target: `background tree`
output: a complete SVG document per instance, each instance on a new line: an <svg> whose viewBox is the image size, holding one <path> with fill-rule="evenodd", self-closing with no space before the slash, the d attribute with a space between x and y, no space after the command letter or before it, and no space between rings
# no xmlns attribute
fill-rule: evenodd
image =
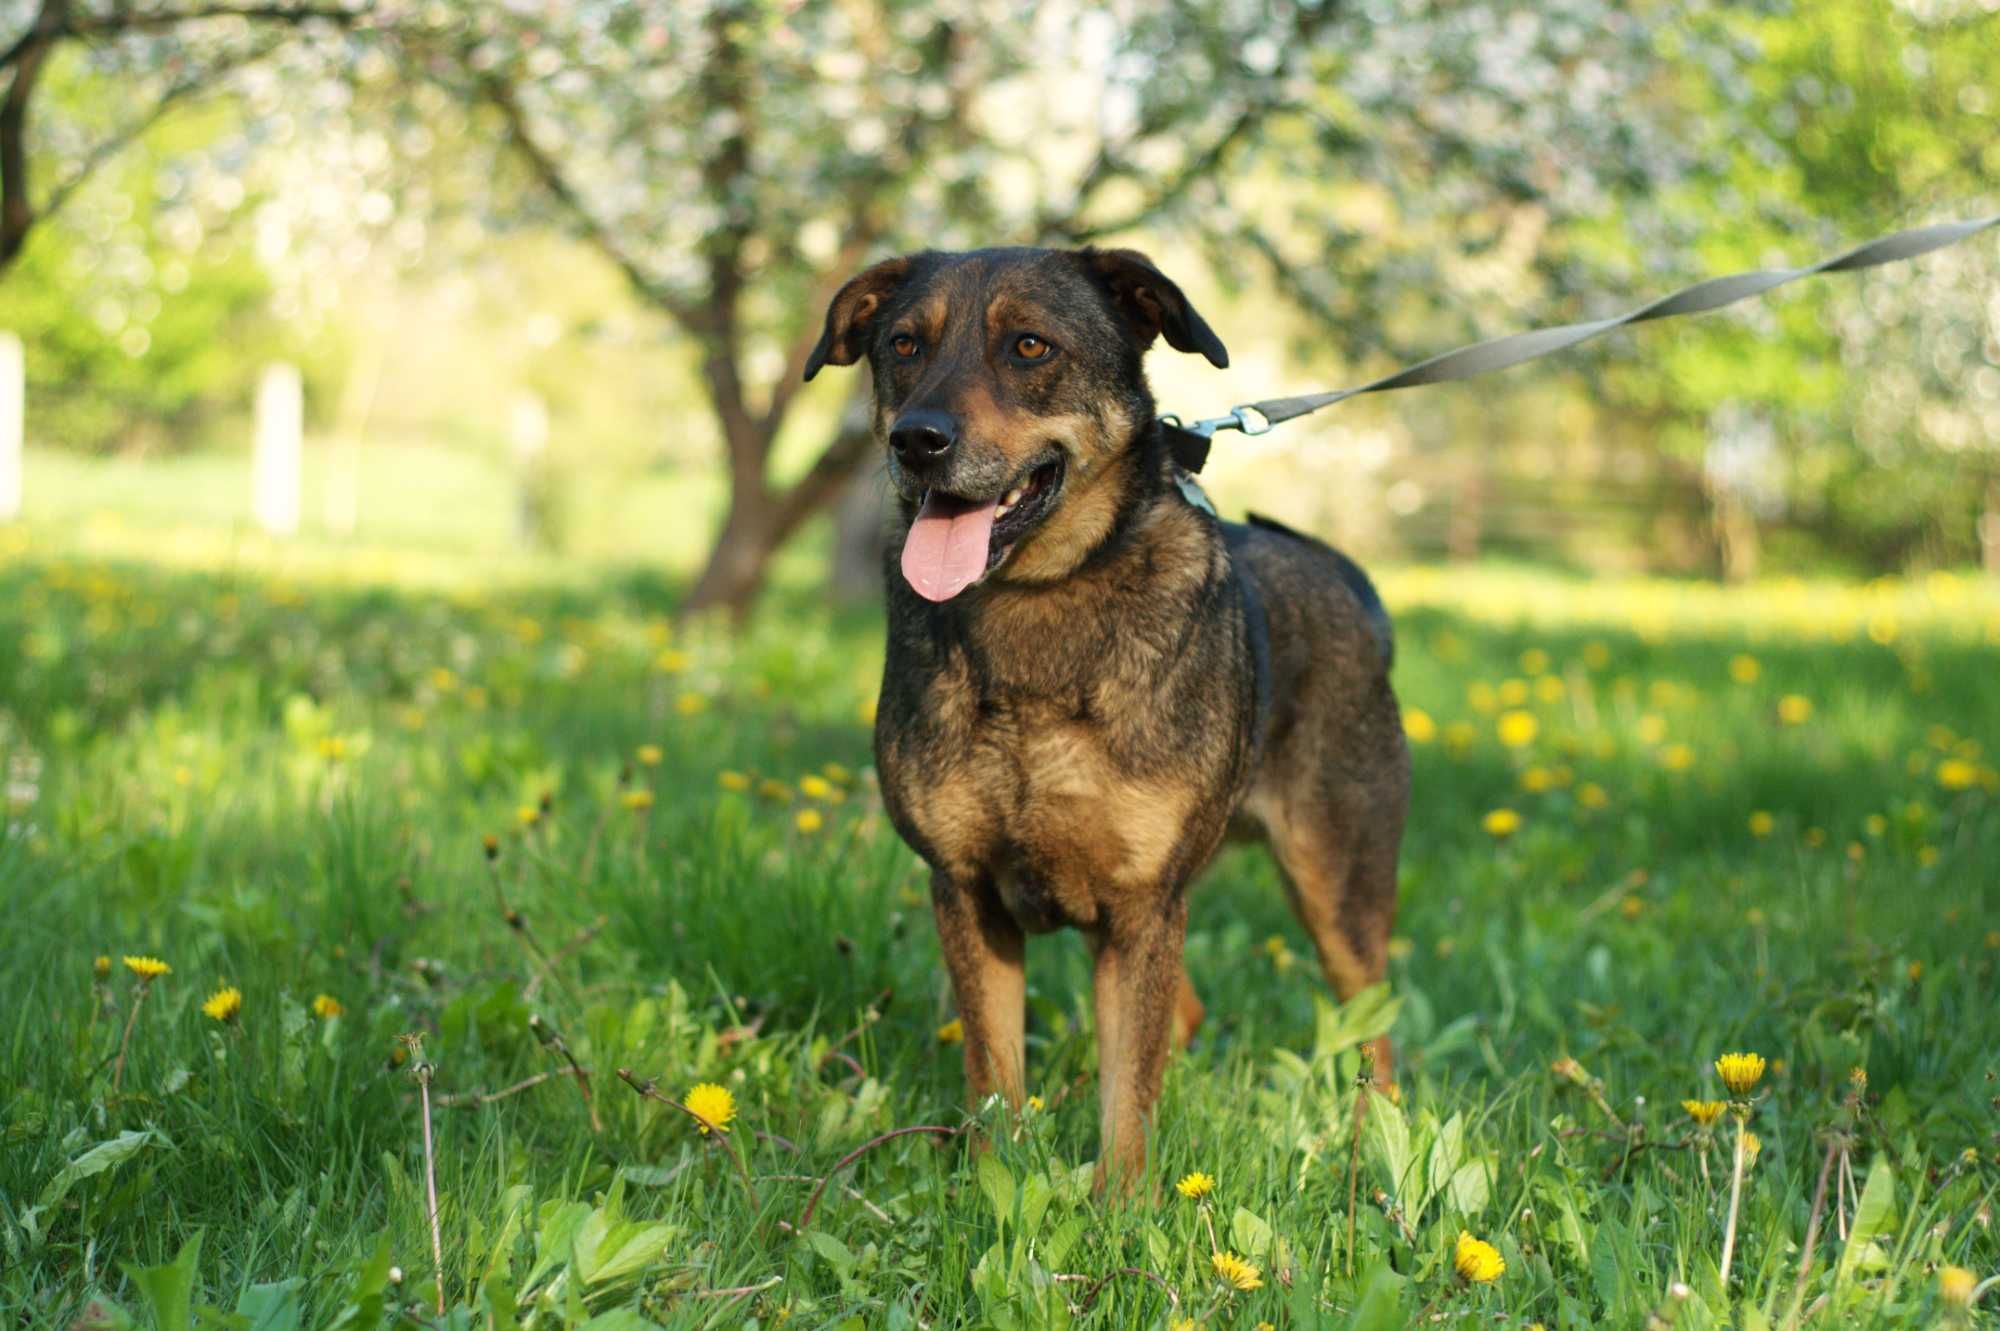
<svg viewBox="0 0 2000 1331"><path fill-rule="evenodd" d="M790 5L727 0L707 5L670 3L462 8L453 24L406 36L411 68L488 107L535 189L511 207L553 209L616 262L636 291L699 343L704 394L729 463L730 499L712 555L690 591L689 608L748 605L776 548L837 494L870 450L866 435L813 418L833 439L781 481L776 464L800 401L799 373L831 292L869 256L932 245L1083 242L1134 232L1204 238L1220 273L1271 278L1321 316L1318 358L1359 359L1415 328L1438 306L1481 312L1466 322L1496 324L1500 315L1448 280L1472 255L1539 237L1561 220L1606 214L1620 200L1680 178L1690 163L1651 37L1688 7L1665 3L1635 14L1607 5L1482 4L1400 15L1388 25L1351 3L1103 8L1044 4L1027 23L1005 7L921 3ZM1587 283L1581 247L1548 253L1549 271ZM1377 186L1372 218L1353 215L1356 183Z"/></svg>

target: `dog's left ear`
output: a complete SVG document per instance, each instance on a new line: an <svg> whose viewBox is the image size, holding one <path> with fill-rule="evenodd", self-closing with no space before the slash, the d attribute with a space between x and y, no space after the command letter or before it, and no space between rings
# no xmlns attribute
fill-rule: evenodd
<svg viewBox="0 0 2000 1331"><path fill-rule="evenodd" d="M1219 338L1188 301L1183 292L1142 253L1126 249L1108 250L1085 249L1082 253L1091 271L1107 286L1143 351L1161 334L1174 350L1200 353L1219 369L1228 365L1228 353Z"/></svg>
<svg viewBox="0 0 2000 1331"><path fill-rule="evenodd" d="M908 257L900 257L878 263L849 280L837 293L829 305L822 335L804 365L803 378L809 382L827 364L843 366L855 364L862 354L868 323L906 277L910 264Z"/></svg>

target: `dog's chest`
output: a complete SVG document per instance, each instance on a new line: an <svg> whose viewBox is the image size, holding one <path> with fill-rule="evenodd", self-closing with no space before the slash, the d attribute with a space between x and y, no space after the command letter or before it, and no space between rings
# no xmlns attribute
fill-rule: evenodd
<svg viewBox="0 0 2000 1331"><path fill-rule="evenodd" d="M986 698L961 709L945 696L931 699L937 722L922 735L889 739L881 755L884 784L915 842L938 866L960 881L988 880L1023 927L1032 930L1093 923L1121 897L1158 883L1184 837L1197 787L1186 771L1164 770L1136 761L1126 738L1104 721L1078 719L1073 710L1035 702Z"/></svg>

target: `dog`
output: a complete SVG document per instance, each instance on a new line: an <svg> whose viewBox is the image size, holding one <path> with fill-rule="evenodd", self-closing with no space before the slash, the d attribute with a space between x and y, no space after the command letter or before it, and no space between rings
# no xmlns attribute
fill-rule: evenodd
<svg viewBox="0 0 2000 1331"><path fill-rule="evenodd" d="M874 738L885 809L900 835L929 866L936 927L962 1023L965 1081L975 1104L996 1090L1017 1111L1026 1098L1024 936L1068 926L1082 932L1091 950L1100 1083L1099 1192L1128 1195L1144 1174L1151 1117L1171 1047L1191 1040L1205 1012L1183 965L1188 889L1227 838L1260 836L1269 844L1331 988L1343 999L1383 979L1409 788L1409 755L1390 677L1394 639L1380 599L1360 568L1333 548L1265 519L1224 523L1186 487L1159 423L1141 359L1156 340L1226 366L1226 348L1170 278L1135 250L1014 248L913 254L874 264L834 295L804 376L869 359L874 381L873 425L898 502L887 572L887 652ZM1390 1082L1387 1037L1373 1049L1375 1078Z"/></svg>

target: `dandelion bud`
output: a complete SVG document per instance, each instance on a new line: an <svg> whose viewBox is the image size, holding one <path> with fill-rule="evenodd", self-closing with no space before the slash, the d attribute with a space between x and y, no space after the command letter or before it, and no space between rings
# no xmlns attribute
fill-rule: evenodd
<svg viewBox="0 0 2000 1331"><path fill-rule="evenodd" d="M490 863L496 861L499 855L500 842L497 836L489 833L482 837L482 844L486 860Z"/></svg>
<svg viewBox="0 0 2000 1331"><path fill-rule="evenodd" d="M111 970L111 958L107 955L99 955L94 960L92 966L94 976L101 980L109 977Z"/></svg>
<svg viewBox="0 0 2000 1331"><path fill-rule="evenodd" d="M1970 1305L1973 1293L1978 1283L1976 1275L1968 1269L1954 1265L1946 1265L1939 1272L1938 1290L1940 1299L1946 1306L1955 1309L1967 1309Z"/></svg>

